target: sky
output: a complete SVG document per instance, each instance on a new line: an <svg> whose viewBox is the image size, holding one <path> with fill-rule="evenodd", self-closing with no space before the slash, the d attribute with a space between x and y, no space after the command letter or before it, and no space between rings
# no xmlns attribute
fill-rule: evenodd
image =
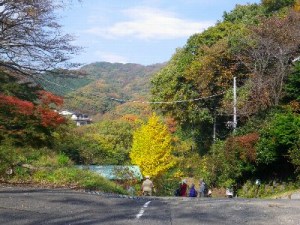
<svg viewBox="0 0 300 225"><path fill-rule="evenodd" d="M107 62L134 63L145 65L149 65L157 63L162 63L170 60L176 49L184 46L190 36L196 33L200 33L209 27L214 25L218 20L222 20L222 16L225 11L230 12L238 4L244 5L248 3L259 3L261 0L150 0L84 0L80 1L74 1L59 13L63 33L72 34L75 38L74 45L83 47L83 51L71 61L86 64L103 61Z"/></svg>

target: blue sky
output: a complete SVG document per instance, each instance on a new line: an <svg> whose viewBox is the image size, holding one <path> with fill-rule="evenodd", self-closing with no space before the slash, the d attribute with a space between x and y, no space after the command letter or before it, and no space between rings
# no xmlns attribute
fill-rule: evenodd
<svg viewBox="0 0 300 225"><path fill-rule="evenodd" d="M232 10L236 4L259 3L261 0L226 0L222 1L218 0L82 0L81 2L73 1L72 5L62 11L60 22L63 25L62 30L75 36L76 40L73 44L84 47L83 52L71 61L87 64L88 63L104 61L109 62L132 63L136 63L144 65L149 65L168 61L175 52L176 48L184 46L187 40L192 34L201 32L208 27L214 25L217 21L222 19L223 12Z"/></svg>

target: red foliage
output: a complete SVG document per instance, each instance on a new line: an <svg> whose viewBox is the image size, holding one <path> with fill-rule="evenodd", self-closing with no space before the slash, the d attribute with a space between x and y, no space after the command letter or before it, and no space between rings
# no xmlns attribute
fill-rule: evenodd
<svg viewBox="0 0 300 225"><path fill-rule="evenodd" d="M41 120L41 125L45 127L56 127L62 124L66 121L65 118L60 115L56 112L50 109L38 107L37 111Z"/></svg>
<svg viewBox="0 0 300 225"><path fill-rule="evenodd" d="M63 98L59 96L53 94L53 93L42 90L38 92L39 98L40 99L42 104L45 105L55 104L57 106L61 106L63 103Z"/></svg>
<svg viewBox="0 0 300 225"><path fill-rule="evenodd" d="M176 129L177 124L175 120L172 118L167 118L166 120L166 124L168 128L169 132L173 133L176 132L177 127Z"/></svg>
<svg viewBox="0 0 300 225"><path fill-rule="evenodd" d="M9 111L16 113L26 115L32 115L34 111L34 104L31 102L22 100L16 97L12 96L8 96L0 94L0 108L10 108L11 106L11 110Z"/></svg>
<svg viewBox="0 0 300 225"><path fill-rule="evenodd" d="M257 133L251 133L244 135L230 138L227 140L225 150L226 148L226 155L228 160L232 157L237 157L238 155L238 158L244 161L248 161L253 162L256 160L256 152L255 145L259 138L259 134Z"/></svg>
<svg viewBox="0 0 300 225"><path fill-rule="evenodd" d="M63 98L59 96L53 94L53 93L42 90L38 92L39 98L41 102L41 105L37 107L38 117L40 117L41 121L41 125L45 127L56 127L63 123L65 123L65 118L60 115L56 112L49 108L52 103L56 106L61 106L63 103Z"/></svg>
<svg viewBox="0 0 300 225"><path fill-rule="evenodd" d="M241 158L243 159L247 159L251 161L254 161L256 158L256 150L254 147L259 138L259 134L257 133L250 133L245 135L236 137L235 139L238 144L246 151L242 152L241 153Z"/></svg>
<svg viewBox="0 0 300 225"><path fill-rule="evenodd" d="M65 118L61 116L56 112L49 108L48 105L43 105L47 103L50 104L52 103L57 104L61 104L62 101L60 97L55 96L51 93L45 92L43 95L42 101L43 104L39 106L35 106L32 102L22 100L16 97L12 96L7 96L0 93L0 111L6 119L11 120L14 118L14 123L18 123L18 121L21 115L25 116L27 123L31 123L32 119L39 121L40 124L45 127L56 127L65 122Z"/></svg>
<svg viewBox="0 0 300 225"><path fill-rule="evenodd" d="M259 135L258 133L250 133L242 136L240 136L236 137L236 140L241 144L244 146L249 146L249 147L256 143L257 139L258 141Z"/></svg>
<svg viewBox="0 0 300 225"><path fill-rule="evenodd" d="M138 116L131 114L127 114L123 116L123 119L130 122L135 122L138 118Z"/></svg>

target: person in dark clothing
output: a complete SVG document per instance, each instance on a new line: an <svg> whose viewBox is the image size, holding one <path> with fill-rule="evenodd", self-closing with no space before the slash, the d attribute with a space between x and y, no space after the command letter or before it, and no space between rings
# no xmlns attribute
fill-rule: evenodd
<svg viewBox="0 0 300 225"><path fill-rule="evenodd" d="M188 187L185 178L180 185L180 196L187 196L187 187Z"/></svg>
<svg viewBox="0 0 300 225"><path fill-rule="evenodd" d="M197 197L197 193L198 194L195 188L195 186L196 185L192 184L189 192L189 197Z"/></svg>
<svg viewBox="0 0 300 225"><path fill-rule="evenodd" d="M200 186L199 191L199 197L201 198L202 197L206 197L207 193L207 188L206 184L203 179L200 179L199 186Z"/></svg>

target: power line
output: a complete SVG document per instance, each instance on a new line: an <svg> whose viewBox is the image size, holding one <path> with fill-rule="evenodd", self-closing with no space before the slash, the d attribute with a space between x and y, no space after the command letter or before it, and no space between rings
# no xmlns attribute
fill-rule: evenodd
<svg viewBox="0 0 300 225"><path fill-rule="evenodd" d="M132 100L120 99L116 98L108 97L108 99L119 102L120 103L124 103L128 102L133 103L152 104L176 104L181 103L194 102L198 101L212 98L223 95L227 92L224 91L223 92L215 94L209 96L191 99L182 100L168 101L150 101ZM64 85L62 85L44 78L45 77L36 77L38 76L34 77L38 79L38 80L42 80L51 84L55 85L59 87L66 88L73 91L79 91L75 89ZM73 96L65 97L66 98L73 98L78 99L78 97ZM82 94L78 94L82 97L88 97L88 96L84 96L83 93ZM94 94L93 94L89 96L93 96L98 97L100 97Z"/></svg>
<svg viewBox="0 0 300 225"><path fill-rule="evenodd" d="M34 78L35 82L39 83L38 82L36 79L44 81L51 84L55 85L59 87L66 88L73 91L75 91L77 90L70 87L63 85L55 83L57 82L50 81L44 78L45 77L38 76L34 76ZM41 85L40 82L39 84Z"/></svg>
<svg viewBox="0 0 300 225"><path fill-rule="evenodd" d="M35 76L34 78L35 82L43 86L39 81L44 81L49 83L58 87L66 88L72 91L79 91L75 89L67 86L56 83L57 82L50 81L42 77L39 77ZM90 97L88 96L100 97L100 96L93 94L91 94L87 96L82 93L78 92L80 93L77 93L77 96L63 96L64 99L70 99L70 98L79 100L80 101L84 99L85 98ZM92 109L94 105L86 101L85 100L84 104L91 106ZM61 91L53 86L52 85L51 89L55 90L57 93ZM77 107L76 110L78 110ZM82 99L79 98L81 97Z"/></svg>
<svg viewBox="0 0 300 225"><path fill-rule="evenodd" d="M225 94L226 93L225 91L223 92L209 96L192 99L183 100L169 101L148 101L132 100L120 99L116 98L112 98L110 97L109 99L122 103L129 102L135 103L152 104L173 104L180 103L193 102L211 98ZM75 89L67 86L56 83L57 82L50 81L44 78L39 76L40 77L35 76L35 78L36 78L60 87L66 88L73 91L79 91ZM93 95L91 96L95 96L97 95Z"/></svg>
<svg viewBox="0 0 300 225"><path fill-rule="evenodd" d="M100 97L99 95L91 94L87 95L89 96L84 95L84 93L79 93L81 92L77 89L75 89L71 87L64 85L59 84L55 82L48 80L42 77L38 77L36 76L34 80L42 86L43 86L43 84L38 82L37 80L41 80L54 85L62 88L66 88L72 91L80 92L76 94L83 96L82 97L94 96L95 97ZM71 98L77 98L74 96L64 96L62 97L66 99ZM61 90L57 89L53 88L55 87L51 87L52 90L52 88L54 89L58 92Z"/></svg>
<svg viewBox="0 0 300 225"><path fill-rule="evenodd" d="M109 98L112 100L117 101L121 103L130 102L135 103L152 104L175 104L180 103L193 102L202 100L212 98L218 96L220 96L226 93L227 92L223 92L209 96L203 97L192 99L183 100L169 101L148 101L130 100L121 99L113 98Z"/></svg>

